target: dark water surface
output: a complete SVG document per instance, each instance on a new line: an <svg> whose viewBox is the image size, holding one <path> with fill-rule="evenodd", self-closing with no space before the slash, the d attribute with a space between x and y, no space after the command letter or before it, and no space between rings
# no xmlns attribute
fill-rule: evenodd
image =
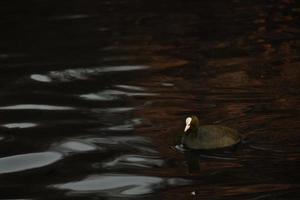
<svg viewBox="0 0 300 200"><path fill-rule="evenodd" d="M300 125L299 106L300 54L300 3L294 0L244 1L193 1L89 0L60 1L56 0L29 0L25 1L0 1L1 19L0 62L0 199L220 199L300 199ZM246 138L238 148L211 152L182 152L174 149L176 135L183 130L185 117L192 114L198 115L202 124L222 124L239 130Z"/></svg>

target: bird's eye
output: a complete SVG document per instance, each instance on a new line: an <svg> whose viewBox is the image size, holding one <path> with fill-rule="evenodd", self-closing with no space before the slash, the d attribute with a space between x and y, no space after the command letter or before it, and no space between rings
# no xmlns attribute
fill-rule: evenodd
<svg viewBox="0 0 300 200"><path fill-rule="evenodd" d="M186 124L190 124L192 120L192 119L193 118L189 117L187 118L186 119Z"/></svg>

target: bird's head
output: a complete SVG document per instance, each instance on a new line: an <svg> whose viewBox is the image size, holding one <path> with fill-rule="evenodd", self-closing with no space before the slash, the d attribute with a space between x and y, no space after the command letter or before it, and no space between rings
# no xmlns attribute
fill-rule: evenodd
<svg viewBox="0 0 300 200"><path fill-rule="evenodd" d="M186 120L186 125L184 131L186 133L197 130L199 125L199 119L195 116L190 116L192 117L187 117Z"/></svg>

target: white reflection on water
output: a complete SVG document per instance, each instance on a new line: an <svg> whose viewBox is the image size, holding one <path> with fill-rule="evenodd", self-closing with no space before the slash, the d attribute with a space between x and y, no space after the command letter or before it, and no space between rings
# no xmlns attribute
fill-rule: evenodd
<svg viewBox="0 0 300 200"><path fill-rule="evenodd" d="M17 105L9 106L0 107L0 110L73 110L76 108L65 106L57 106L47 105L31 104L21 104Z"/></svg>
<svg viewBox="0 0 300 200"><path fill-rule="evenodd" d="M35 123L30 123L25 122L21 123L11 123L0 125L7 128L29 128L37 126L37 124Z"/></svg>
<svg viewBox="0 0 300 200"><path fill-rule="evenodd" d="M154 96L158 95L157 93L139 92L129 92L117 90L105 90L97 93L93 93L80 95L80 97L89 100L94 100L105 101L109 101L117 99L119 99L120 96L130 96L128 97L135 96Z"/></svg>
<svg viewBox="0 0 300 200"><path fill-rule="evenodd" d="M105 168L113 169L117 168L132 167L139 167L146 168L157 167L161 167L164 163L164 161L163 160L159 158L154 156L134 155L123 155L119 157L107 162L106 162L101 165Z"/></svg>
<svg viewBox="0 0 300 200"><path fill-rule="evenodd" d="M76 141L69 141L64 143L59 147L67 149L74 151L91 151L96 149L96 147L89 144L86 144L82 142Z"/></svg>
<svg viewBox="0 0 300 200"><path fill-rule="evenodd" d="M98 130L102 130L119 131L127 131L132 130L138 125L142 124L142 120L138 118L134 118L136 119L132 119L129 121L124 122L124 124L120 124L106 127L101 128ZM114 111L114 113L125 112L121 110L122 111L115 110L117 111Z"/></svg>
<svg viewBox="0 0 300 200"><path fill-rule="evenodd" d="M35 74L33 74L29 77L32 79L36 81L43 82L50 82L53 80L51 78L45 75Z"/></svg>
<svg viewBox="0 0 300 200"><path fill-rule="evenodd" d="M96 76L103 73L116 72L123 72L130 71L143 70L149 68L148 66L136 65L133 65L129 66L112 66L106 67L100 66L102 67L86 68L68 69L61 71L51 71L48 75L34 74L30 77L34 80L44 82L56 81L67 82L74 80L84 80L89 78L90 77Z"/></svg>
<svg viewBox="0 0 300 200"><path fill-rule="evenodd" d="M147 139L143 137L137 136L112 136L108 137L103 137L91 138L87 138L87 140L93 142L93 143L112 144L132 144L130 145L137 144L151 144L151 142Z"/></svg>
<svg viewBox="0 0 300 200"><path fill-rule="evenodd" d="M147 139L143 137L135 136L108 136L104 137L98 137L94 138L90 137L86 139L86 141L102 148L105 147L113 148L117 148L119 149L124 147L125 148L129 148L137 150L141 152L154 153L158 153L153 147L153 145L150 140Z"/></svg>
<svg viewBox="0 0 300 200"><path fill-rule="evenodd" d="M121 197L140 195L152 193L156 190L169 186L186 185L191 184L191 181L185 179L177 178L170 178L164 179L159 177L147 176L132 175L126 174L106 174L102 175L96 176L91 176L83 180L50 186L58 189L71 190L70 194L91 193L97 193L112 196L117 196Z"/></svg>
<svg viewBox="0 0 300 200"><path fill-rule="evenodd" d="M116 107L114 108L106 108L102 109L98 108L96 109L92 109L93 112L98 113L104 113L102 112L109 113L119 113L132 111L136 108L130 107Z"/></svg>
<svg viewBox="0 0 300 200"><path fill-rule="evenodd" d="M89 93L91 94L86 94L80 95L81 98L89 100L105 101L109 101L114 100L119 98L116 96L114 96L110 94L106 94L102 93L103 94L95 93Z"/></svg>
<svg viewBox="0 0 300 200"><path fill-rule="evenodd" d="M123 89L133 90L138 91L145 91L146 89L142 87L130 85L114 85L117 87Z"/></svg>
<svg viewBox="0 0 300 200"><path fill-rule="evenodd" d="M61 159L62 159L62 154L55 152L47 151L49 152L44 152L32 153L17 155L6 157L4 157L0 158L0 174L17 172L32 169L46 166L56 162Z"/></svg>
<svg viewBox="0 0 300 200"><path fill-rule="evenodd" d="M99 129L101 130L106 131L129 131L134 129L134 125L130 124L126 124L124 125L117 125L109 127L103 128Z"/></svg>
<svg viewBox="0 0 300 200"><path fill-rule="evenodd" d="M65 154L74 153L79 153L91 151L102 149L101 147L98 147L95 145L86 141L78 139L69 139L60 143L54 144L53 144L51 149Z"/></svg>

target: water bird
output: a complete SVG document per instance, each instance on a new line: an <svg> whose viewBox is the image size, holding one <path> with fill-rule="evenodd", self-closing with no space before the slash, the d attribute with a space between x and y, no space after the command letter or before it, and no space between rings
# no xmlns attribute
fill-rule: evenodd
<svg viewBox="0 0 300 200"><path fill-rule="evenodd" d="M237 130L225 126L219 125L205 125L199 126L199 120L197 116L186 117L186 124L182 138L181 142L186 148L196 150L203 150L216 149L234 146L240 142L241 137Z"/></svg>

